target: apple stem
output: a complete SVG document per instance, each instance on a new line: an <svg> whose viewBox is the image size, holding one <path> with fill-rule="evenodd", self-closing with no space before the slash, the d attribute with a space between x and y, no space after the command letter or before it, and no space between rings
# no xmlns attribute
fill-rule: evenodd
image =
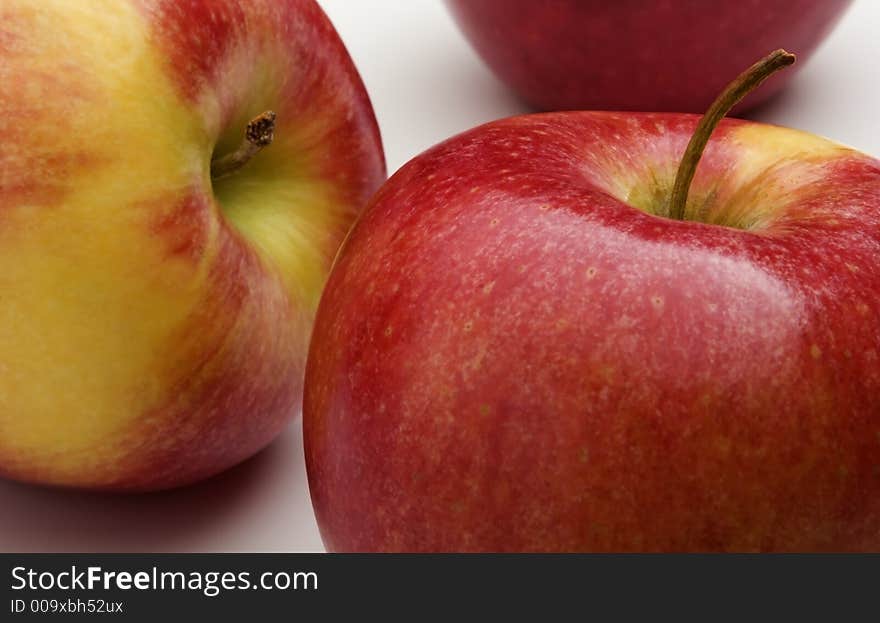
<svg viewBox="0 0 880 623"><path fill-rule="evenodd" d="M233 174L241 168L259 152L273 142L276 115L274 111L268 110L250 120L246 126L244 138L238 148L233 152L212 159L210 170L212 180L218 180Z"/></svg>
<svg viewBox="0 0 880 623"><path fill-rule="evenodd" d="M757 62L743 72L728 85L714 101L699 122L689 142L679 165L671 194L668 213L670 218L684 220L688 193L700 159L712 133L719 122L740 100L757 87L772 74L794 63L796 56L782 49L778 49Z"/></svg>

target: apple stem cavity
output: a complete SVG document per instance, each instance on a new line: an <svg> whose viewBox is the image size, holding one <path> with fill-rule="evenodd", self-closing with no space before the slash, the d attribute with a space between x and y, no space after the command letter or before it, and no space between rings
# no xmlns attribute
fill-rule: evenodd
<svg viewBox="0 0 880 623"><path fill-rule="evenodd" d="M757 62L743 72L729 84L725 88L710 106L699 122L686 148L678 167L670 199L668 215L673 219L684 220L688 195L691 184L701 157L712 133L719 122L734 106L772 74L794 63L796 56L782 49L778 49Z"/></svg>
<svg viewBox="0 0 880 623"><path fill-rule="evenodd" d="M245 128L245 135L240 145L235 151L212 159L210 168L211 178L215 181L232 175L250 161L256 154L273 142L276 116L275 112L268 110L250 120Z"/></svg>

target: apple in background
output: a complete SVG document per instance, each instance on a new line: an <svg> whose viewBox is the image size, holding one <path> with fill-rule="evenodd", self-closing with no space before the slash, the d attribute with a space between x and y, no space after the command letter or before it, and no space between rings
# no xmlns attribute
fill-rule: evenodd
<svg viewBox="0 0 880 623"><path fill-rule="evenodd" d="M577 109L703 112L731 76L768 51L782 45L805 60L837 22L851 0L680 0L660 2L653 0L558 0L539 2L532 0L445 0L467 38L494 72L533 107L542 110L572 110ZM794 74L787 72L776 77L742 104L740 112L773 96Z"/></svg>
<svg viewBox="0 0 880 623"><path fill-rule="evenodd" d="M718 99L703 119L689 114L598 112L549 113L498 120L450 139L410 161L379 190L340 250L319 307L305 376L304 435L310 488L324 544L332 551L724 551L880 550L880 201L880 161L822 138L790 129L730 119L721 121L699 160L713 126L754 80L750 70Z"/></svg>
<svg viewBox="0 0 880 623"><path fill-rule="evenodd" d="M302 375L315 306L334 254L350 224L384 178L383 152L372 108L359 76L334 28L313 0L140 0L91 2L4 0L0 10L0 270L0 473L15 479L47 484L117 490L149 490L177 486L210 476L247 458L270 442L295 413L301 399Z"/></svg>

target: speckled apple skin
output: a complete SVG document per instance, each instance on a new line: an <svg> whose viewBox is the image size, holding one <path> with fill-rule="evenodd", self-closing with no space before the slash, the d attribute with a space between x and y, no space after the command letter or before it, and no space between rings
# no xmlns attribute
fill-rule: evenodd
<svg viewBox="0 0 880 623"><path fill-rule="evenodd" d="M465 36L496 74L537 110L620 110L704 112L728 81L759 58L781 47L799 55L799 68L838 21L851 0L445 0ZM782 89L794 74L792 70L776 75L743 102L738 111L760 104Z"/></svg>
<svg viewBox="0 0 880 623"><path fill-rule="evenodd" d="M880 161L804 132L733 120L721 121L696 172L685 222L662 218L675 169L698 118L690 115L581 112L527 116L494 122L453 138L414 159L386 182L346 240L320 304L307 367L304 410L305 448L311 492L323 540L330 551L880 551L880 360Z"/></svg>

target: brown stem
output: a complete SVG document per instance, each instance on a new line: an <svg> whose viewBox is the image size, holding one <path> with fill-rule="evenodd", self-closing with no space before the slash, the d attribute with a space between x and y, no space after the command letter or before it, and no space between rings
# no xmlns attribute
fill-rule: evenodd
<svg viewBox="0 0 880 623"><path fill-rule="evenodd" d="M723 117L744 97L775 72L794 63L796 56L779 48L757 62L742 73L728 85L714 101L699 122L687 146L678 168L670 198L669 209L670 218L684 220L688 194L698 164L712 132Z"/></svg>
<svg viewBox="0 0 880 623"><path fill-rule="evenodd" d="M211 179L216 180L221 179L234 173L242 167L262 149L273 142L276 114L270 110L262 113L247 123L244 138L239 146L234 152L212 159L211 164Z"/></svg>

